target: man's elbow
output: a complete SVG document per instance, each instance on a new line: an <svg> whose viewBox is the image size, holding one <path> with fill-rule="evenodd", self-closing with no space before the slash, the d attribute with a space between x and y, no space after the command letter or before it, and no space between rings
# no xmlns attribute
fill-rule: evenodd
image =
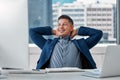
<svg viewBox="0 0 120 80"><path fill-rule="evenodd" d="M29 30L29 34L30 36L34 35L34 31L33 28L30 28Z"/></svg>

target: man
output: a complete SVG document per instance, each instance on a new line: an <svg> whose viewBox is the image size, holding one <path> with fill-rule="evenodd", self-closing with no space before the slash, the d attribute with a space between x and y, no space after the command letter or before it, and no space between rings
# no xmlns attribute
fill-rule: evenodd
<svg viewBox="0 0 120 80"><path fill-rule="evenodd" d="M56 29L55 30L48 26L44 27L31 28L30 31L30 35L34 43L42 49L42 52L39 59L37 63L37 65L36 69L50 68L67 67L78 67L84 69L92 69L96 68L96 65L89 51L89 49L90 49L98 43L102 36L102 31L95 29L90 28L81 26L80 28L76 29L74 29L74 25L73 21L69 16L65 15L61 15L58 19L58 25ZM51 39L46 39L42 36L44 35L48 35L46 36L53 35L57 36L57 38ZM88 38L84 39L85 38L78 39L74 39L72 40L73 37L77 35L84 36L88 36Z"/></svg>

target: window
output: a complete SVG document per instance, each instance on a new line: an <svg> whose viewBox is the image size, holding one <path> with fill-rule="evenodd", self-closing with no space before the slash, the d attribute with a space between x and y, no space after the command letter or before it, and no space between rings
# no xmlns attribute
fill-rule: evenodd
<svg viewBox="0 0 120 80"><path fill-rule="evenodd" d="M115 36L117 36L116 32L117 28L116 22L117 18L116 13L116 0L110 0L112 1L106 0L102 0L104 1L98 0L94 0L94 2L88 3L88 1L86 0L51 0L53 1L52 5L53 13L53 19L56 18L57 20L57 17L62 14L66 14L70 16L71 16L71 17L74 21L75 28L76 27L82 26L79 24L82 24L83 26L87 26L98 29L102 30L104 34L103 34L104 37L104 35L108 38L107 39L106 41L103 36L101 40L100 43L111 43L116 44L117 37ZM54 16L55 13L57 13L58 16L55 17ZM55 24L54 23L56 23L56 21L53 21L53 23L54 25L55 26L57 25ZM56 12L54 10L56 10L60 11L60 13ZM57 9L55 6L53 5L57 5ZM82 20L84 21L81 21ZM107 34L109 35L106 35Z"/></svg>
<svg viewBox="0 0 120 80"><path fill-rule="evenodd" d="M41 27L46 26L52 26L52 0L28 0L28 20L30 29L32 27L38 27L41 26L39 27L43 26ZM29 40L30 43L33 43L31 42L33 41ZM55 11L56 13L56 10Z"/></svg>
<svg viewBox="0 0 120 80"><path fill-rule="evenodd" d="M57 19L59 15L63 14L67 14L67 15L71 16L74 21L75 25L75 27L83 26L87 26L99 29L103 31L103 33L107 33L108 34L107 38L108 37L106 41L104 42L104 36L103 39L101 39L100 43L110 43L112 42L116 43L117 37L117 33L115 32L119 32L117 30L117 16L116 0L97 0L96 2L96 0L89 2L86 0L28 0L28 5L29 23L29 27L47 26L49 25L50 26L55 27L57 23ZM104 29L105 27L106 29L106 30ZM109 31L106 31L107 30ZM31 43L31 40L30 41Z"/></svg>

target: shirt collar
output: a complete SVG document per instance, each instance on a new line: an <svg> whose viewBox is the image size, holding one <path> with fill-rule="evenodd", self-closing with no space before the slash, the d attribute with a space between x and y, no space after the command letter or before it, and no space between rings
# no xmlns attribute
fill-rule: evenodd
<svg viewBox="0 0 120 80"><path fill-rule="evenodd" d="M63 44L68 44L68 43L71 39L69 35L64 37L59 37L59 42Z"/></svg>
<svg viewBox="0 0 120 80"><path fill-rule="evenodd" d="M71 40L71 39L70 35L68 35L64 37L59 37L59 39L70 40Z"/></svg>

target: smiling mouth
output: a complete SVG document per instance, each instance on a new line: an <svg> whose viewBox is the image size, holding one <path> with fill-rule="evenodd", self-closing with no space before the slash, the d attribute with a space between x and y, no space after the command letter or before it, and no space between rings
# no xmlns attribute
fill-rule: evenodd
<svg viewBox="0 0 120 80"><path fill-rule="evenodd" d="M65 30L59 30L60 34L61 33L65 32Z"/></svg>

